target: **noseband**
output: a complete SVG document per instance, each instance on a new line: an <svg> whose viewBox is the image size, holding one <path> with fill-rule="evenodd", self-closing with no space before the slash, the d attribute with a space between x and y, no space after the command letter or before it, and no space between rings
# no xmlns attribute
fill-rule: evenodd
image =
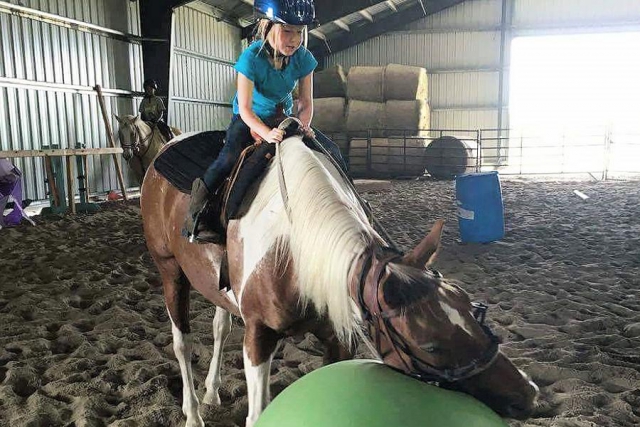
<svg viewBox="0 0 640 427"><path fill-rule="evenodd" d="M363 313L364 320L368 323L370 332L374 329L372 336L376 350L384 360L390 353L396 353L404 366L403 372L422 381L433 382L451 383L467 379L480 373L493 364L497 357L499 340L485 323L487 306L480 303L472 303L474 317L490 341L489 345L479 357L470 361L467 365L449 369L442 369L428 362L414 352L412 348L394 327L391 320L402 315L401 309L383 310L379 297L379 289L388 278L383 278L386 267L389 263L400 261L402 255L394 249L384 247L381 259L376 258L374 249L368 250L357 286L356 294ZM387 336L391 349L382 355L382 334ZM440 273L434 270L429 271L437 277L443 277ZM403 352L409 358L410 364L402 356Z"/></svg>
<svg viewBox="0 0 640 427"><path fill-rule="evenodd" d="M121 147L124 149L131 149L135 156L142 158L146 155L150 148L150 144L148 144L144 153L139 153L140 146L147 142L152 138L154 133L153 127L150 134L146 138L142 138L140 130L134 123L128 123L128 127L129 126L134 129L135 138L133 143L123 143L123 139L120 138ZM120 129L120 134L122 131Z"/></svg>

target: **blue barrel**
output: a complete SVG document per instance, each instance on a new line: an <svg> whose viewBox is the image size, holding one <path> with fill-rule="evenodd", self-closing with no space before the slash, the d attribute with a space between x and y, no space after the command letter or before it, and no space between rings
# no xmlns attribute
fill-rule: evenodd
<svg viewBox="0 0 640 427"><path fill-rule="evenodd" d="M501 239L504 235L504 216L500 180L497 171L478 173L472 173L460 175L456 178L456 193L458 212L459 229L462 242L486 243Z"/></svg>

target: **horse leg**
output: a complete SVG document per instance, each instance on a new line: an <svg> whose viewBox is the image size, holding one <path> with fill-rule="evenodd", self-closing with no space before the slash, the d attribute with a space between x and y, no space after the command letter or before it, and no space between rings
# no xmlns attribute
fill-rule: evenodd
<svg viewBox="0 0 640 427"><path fill-rule="evenodd" d="M190 334L189 315L189 299L190 283L180 268L176 260L172 257L157 264L163 276L163 286L165 301L172 324L173 346L174 352L179 363L183 385L183 397L182 410L187 419L185 427L204 427L204 422L199 413L199 403L196 395L191 365L192 347L192 342Z"/></svg>
<svg viewBox="0 0 640 427"><path fill-rule="evenodd" d="M244 364L248 395L248 415L246 421L246 427L252 427L270 400L269 381L271 362L280 338L279 334L266 326L248 322L245 326L245 333L243 349Z"/></svg>
<svg viewBox="0 0 640 427"><path fill-rule="evenodd" d="M213 354L208 374L205 380L206 393L203 399L203 403L211 405L221 405L221 400L219 394L219 390L221 383L221 376L222 354L224 345L227 338L231 331L231 316L229 312L217 306L213 324L213 331L214 343Z"/></svg>
<svg viewBox="0 0 640 427"><path fill-rule="evenodd" d="M331 331L323 331L323 333L316 333L317 338L324 344L323 365L327 365L333 363L345 360L351 360L354 356L354 351L342 344L338 339L332 329Z"/></svg>

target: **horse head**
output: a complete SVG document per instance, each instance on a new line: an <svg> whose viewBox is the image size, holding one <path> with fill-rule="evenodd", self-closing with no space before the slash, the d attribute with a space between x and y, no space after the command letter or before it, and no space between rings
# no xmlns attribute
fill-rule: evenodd
<svg viewBox="0 0 640 427"><path fill-rule="evenodd" d="M527 418L533 412L539 388L498 349L498 339L484 322L486 306L473 304L464 290L442 278L439 273L426 267L433 259L438 248L443 222L439 221L421 243L410 253L404 256L387 248L376 248L368 252L361 261L362 271L359 280L352 281L367 327L376 349L385 364L423 381L438 382L441 386L469 393L503 416L521 419Z"/></svg>
<svg viewBox="0 0 640 427"><path fill-rule="evenodd" d="M152 131L150 127L145 122L141 120L139 115L125 115L121 117L114 115L118 122L119 123L118 134L121 146L123 149L123 156L126 161L129 161L135 155L140 155L141 151L143 151L148 144Z"/></svg>

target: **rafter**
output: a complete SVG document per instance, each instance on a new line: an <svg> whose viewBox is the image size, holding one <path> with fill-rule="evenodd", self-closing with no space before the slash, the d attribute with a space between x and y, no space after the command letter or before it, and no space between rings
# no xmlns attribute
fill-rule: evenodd
<svg viewBox="0 0 640 427"><path fill-rule="evenodd" d="M361 11L357 12L368 21L371 23L375 22L373 17L370 13L365 10L361 10Z"/></svg>
<svg viewBox="0 0 640 427"><path fill-rule="evenodd" d="M391 0L387 0L386 3L390 9L391 9L395 12L397 12L398 11L395 3Z"/></svg>
<svg viewBox="0 0 640 427"><path fill-rule="evenodd" d="M334 24L343 30L348 32L350 31L350 27L345 22L340 19L333 21Z"/></svg>

